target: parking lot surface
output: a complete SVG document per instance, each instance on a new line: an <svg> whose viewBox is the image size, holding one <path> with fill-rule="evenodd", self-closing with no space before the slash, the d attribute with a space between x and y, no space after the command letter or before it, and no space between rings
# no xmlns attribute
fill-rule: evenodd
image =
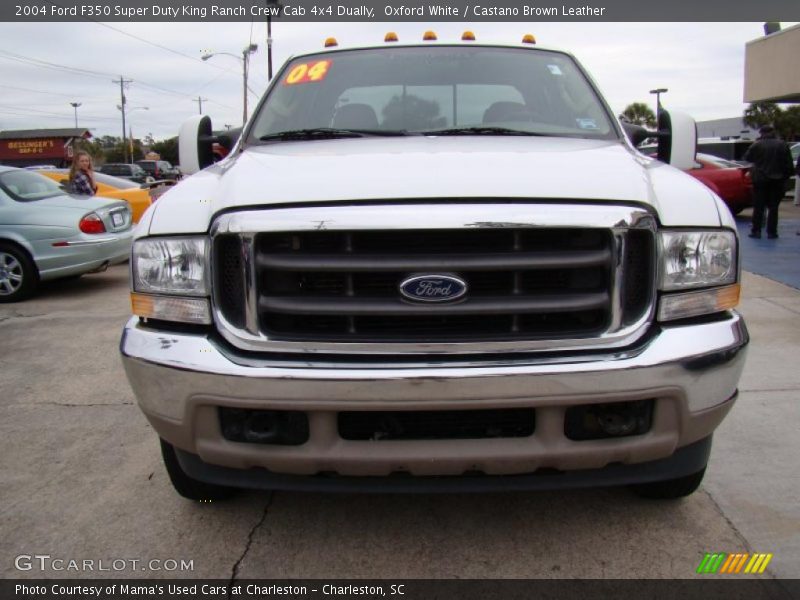
<svg viewBox="0 0 800 600"><path fill-rule="evenodd" d="M753 337L739 401L717 433L708 473L699 492L678 502L644 501L623 488L557 492L474 495L340 495L246 492L227 502L204 504L187 501L174 494L161 463L157 438L138 409L124 375L117 350L120 331L129 314L127 264L73 281L48 284L32 301L0 306L0 571L3 577L209 577L229 579L258 577L379 578L613 578L692 578L705 552L767 552L775 554L765 577L800 577L800 480L798 476L800 359L800 290L746 272L742 307ZM66 560L137 560L142 562L113 572L17 570L14 558L37 553ZM193 561L190 571L166 570L146 561Z"/></svg>
<svg viewBox="0 0 800 600"><path fill-rule="evenodd" d="M780 218L778 226L779 240L768 240L765 235L760 239L749 239L752 209L745 210L736 219L742 247L744 269L800 289L800 234L800 207L794 206L788 197L780 206Z"/></svg>

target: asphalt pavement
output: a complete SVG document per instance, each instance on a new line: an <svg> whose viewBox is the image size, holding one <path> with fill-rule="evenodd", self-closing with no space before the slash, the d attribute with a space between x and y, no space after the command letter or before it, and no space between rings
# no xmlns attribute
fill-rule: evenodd
<svg viewBox="0 0 800 600"><path fill-rule="evenodd" d="M200 505L175 495L161 463L156 436L136 406L118 357L119 333L129 314L127 265L103 273L46 285L37 297L25 303L0 306L0 576L5 577L208 577L234 579L257 577L380 578L692 578L705 552L762 552L775 554L764 577L800 577L800 439L798 435L800 372L796 365L800 346L800 290L749 272L745 273L742 306L753 339L738 402L717 432L708 473L699 492L678 502L645 501L624 488L560 492L475 495L341 495L247 492L229 501ZM18 556L38 554L66 560L192 560L191 571L169 571L142 561L111 572L17 570ZM745 244L742 249L746 266L756 252ZM782 248L795 241L788 235L775 241Z"/></svg>

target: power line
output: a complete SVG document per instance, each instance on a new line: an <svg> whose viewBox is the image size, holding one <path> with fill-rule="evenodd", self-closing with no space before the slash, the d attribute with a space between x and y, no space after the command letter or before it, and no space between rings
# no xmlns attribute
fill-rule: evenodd
<svg viewBox="0 0 800 600"><path fill-rule="evenodd" d="M171 53L208 66L226 73L232 73L233 68L225 68L218 65L206 62L197 57L193 56L146 39L126 31L119 29L108 24L89 17L83 17L84 19L141 42ZM209 101L227 108L233 109L233 107L212 101ZM51 0L45 0L50 4L57 6L61 6ZM252 25L253 21L251 19L251 33L250 37L252 43ZM156 89L160 89L156 86L150 86ZM163 88L159 88L168 92L170 91Z"/></svg>
<svg viewBox="0 0 800 600"><path fill-rule="evenodd" d="M47 68L70 72L68 73L99 78L105 78L113 74L77 68L41 60L21 55L3 50L0 50L0 55L5 55L0 57L6 60L11 60L32 66L36 66L42 68Z"/></svg>
<svg viewBox="0 0 800 600"><path fill-rule="evenodd" d="M43 68L47 68L65 71L74 74L102 78L114 77L114 74L77 68L21 55L0 49L0 58L11 60ZM137 79L136 84L145 87L161 93L166 93L185 98L193 98L192 94L181 92L160 86ZM215 104L233 110L237 110L230 106L213 100L208 100Z"/></svg>
<svg viewBox="0 0 800 600"><path fill-rule="evenodd" d="M4 88L9 89L34 93L59 96L70 98L74 98L76 95L75 93L69 94L28 88L3 84L0 84L0 88ZM108 97L87 97L82 94L79 95L84 99L103 101L111 99Z"/></svg>
<svg viewBox="0 0 800 600"><path fill-rule="evenodd" d="M29 108L4 105L0 105L0 110L7 113L14 110L14 114L31 117L46 116L57 117L67 119L72 119L72 115L68 115L63 113L58 113L50 111L43 111ZM90 116L81 114L81 119L94 120L116 121L117 120L109 117ZM20 111L27 111L25 112L18 112Z"/></svg>
<svg viewBox="0 0 800 600"><path fill-rule="evenodd" d="M230 70L219 66L207 63L199 58L184 53L140 37L102 22L86 17L84 17L88 20L126 36L141 42L193 61L210 66L221 71L227 72Z"/></svg>

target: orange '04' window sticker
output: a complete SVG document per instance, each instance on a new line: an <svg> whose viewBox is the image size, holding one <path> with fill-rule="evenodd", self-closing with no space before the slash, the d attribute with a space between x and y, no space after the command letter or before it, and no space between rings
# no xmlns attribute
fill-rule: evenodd
<svg viewBox="0 0 800 600"><path fill-rule="evenodd" d="M319 82L323 80L327 75L332 63L331 60L322 60L313 62L298 64L292 68L284 80L284 85L294 85L302 83Z"/></svg>

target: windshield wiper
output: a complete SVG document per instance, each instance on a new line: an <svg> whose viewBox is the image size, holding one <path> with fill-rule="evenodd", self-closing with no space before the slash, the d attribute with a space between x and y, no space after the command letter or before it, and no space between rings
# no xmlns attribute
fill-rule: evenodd
<svg viewBox="0 0 800 600"><path fill-rule="evenodd" d="M408 135L408 131L400 130L355 129L330 128L326 127L312 128L291 130L264 135L259 138L261 141L278 140L299 140L322 139L349 138L372 136L401 136Z"/></svg>
<svg viewBox="0 0 800 600"><path fill-rule="evenodd" d="M426 135L434 136L457 135L509 135L532 136L546 136L547 134L508 128L503 127L481 126L475 126L473 127L468 127L454 128L428 131L422 132Z"/></svg>

